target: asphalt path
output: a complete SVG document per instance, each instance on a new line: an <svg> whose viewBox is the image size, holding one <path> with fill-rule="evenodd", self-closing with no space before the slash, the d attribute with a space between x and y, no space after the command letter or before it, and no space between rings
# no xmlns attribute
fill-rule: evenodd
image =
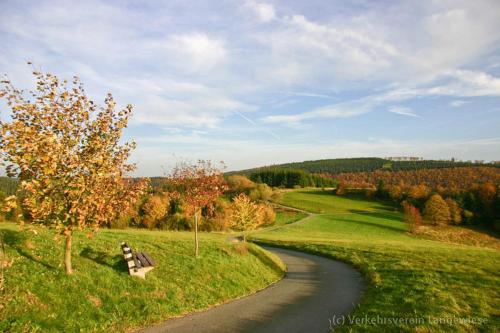
<svg viewBox="0 0 500 333"><path fill-rule="evenodd" d="M168 332L174 333L215 332L219 333L232 332L286 333L297 332L311 333L318 332L331 332L332 322L339 322L331 319L347 315L360 300L364 284L360 273L351 267L344 263L318 256L290 250L265 247L278 255L287 266L287 273L282 280L267 288L252 295L217 306L207 310L168 320L158 325L139 331L143 332Z"/></svg>

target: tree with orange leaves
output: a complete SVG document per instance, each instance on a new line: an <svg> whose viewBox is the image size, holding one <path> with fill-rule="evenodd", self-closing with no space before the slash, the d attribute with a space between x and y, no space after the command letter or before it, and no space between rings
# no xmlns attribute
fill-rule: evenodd
<svg viewBox="0 0 500 333"><path fill-rule="evenodd" d="M118 112L114 109L116 104L110 93L105 99L103 106L98 106L88 98L81 82L76 76L70 84L65 80L61 81L52 74L33 71L36 82L36 90L27 92L15 88L8 79L1 81L0 90L0 98L4 98L11 111L11 120L7 122L0 122L0 151L2 159L7 163L7 174L20 180L18 195L9 197L8 206L15 209L18 204L31 218L32 222L55 228L59 233L65 235L65 267L67 275L72 273L71 250L73 232L87 229L96 230L102 225L115 219L132 204L144 189L145 183L127 180L124 176L136 167L132 164L128 164L127 159L136 144L132 143L119 144L119 140L132 112L132 105Z"/></svg>
<svg viewBox="0 0 500 333"><path fill-rule="evenodd" d="M175 193L182 201L187 214L194 216L194 229L195 257L198 257L199 252L198 227L201 216L201 212L202 208L215 202L224 192L227 188L221 169L214 167L210 161L204 160L200 160L195 164L181 163L176 166L170 175L169 180L175 189Z"/></svg>

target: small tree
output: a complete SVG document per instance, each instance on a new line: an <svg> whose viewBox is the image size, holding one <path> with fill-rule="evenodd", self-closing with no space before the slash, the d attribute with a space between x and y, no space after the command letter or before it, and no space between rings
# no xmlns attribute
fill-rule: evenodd
<svg viewBox="0 0 500 333"><path fill-rule="evenodd" d="M195 257L198 257L199 250L198 231L198 226L201 215L201 209L206 206L214 202L223 194L226 189L226 184L222 174L221 168L217 168L213 167L210 161L200 160L195 164L181 163L175 167L169 178L170 182L174 186L176 194L180 197L183 202L187 214L194 216Z"/></svg>
<svg viewBox="0 0 500 333"><path fill-rule="evenodd" d="M422 219L419 211L418 208L407 202L403 202L404 217L405 221L409 226L410 232L413 233L417 233L418 229L422 224Z"/></svg>
<svg viewBox="0 0 500 333"><path fill-rule="evenodd" d="M252 201L247 195L242 193L233 199L232 220L232 227L234 230L241 231L254 230L261 222L261 215L260 206ZM244 233L244 241L246 241L246 236Z"/></svg>
<svg viewBox="0 0 500 333"><path fill-rule="evenodd" d="M450 221L451 218L449 209L447 204L445 200L438 194L434 194L426 201L424 211L424 217L426 221L433 225L437 225L446 224Z"/></svg>
<svg viewBox="0 0 500 333"><path fill-rule="evenodd" d="M448 198L445 200L448 206L450 214L451 221L455 224L460 224L462 220L462 210L456 201L451 198Z"/></svg>
<svg viewBox="0 0 500 333"><path fill-rule="evenodd" d="M72 274L71 250L73 232L90 228L95 231L101 225L117 218L121 212L126 210L142 191L145 183L130 181L123 177L136 166L126 163L131 151L135 147L134 143L119 144L123 130L127 125L133 107L129 105L119 112L115 111L115 102L109 93L105 99L104 106L100 107L87 97L80 80L75 76L71 85L51 74L33 71L37 83L34 91L27 92L17 89L7 80L1 81L0 97L4 97L11 112L11 122L0 122L0 151L7 164L6 171L10 177L17 177L20 181L17 198L11 195L8 205L14 209L18 200L23 210L31 217L31 222L53 227L60 233L65 235L65 266L67 274Z"/></svg>

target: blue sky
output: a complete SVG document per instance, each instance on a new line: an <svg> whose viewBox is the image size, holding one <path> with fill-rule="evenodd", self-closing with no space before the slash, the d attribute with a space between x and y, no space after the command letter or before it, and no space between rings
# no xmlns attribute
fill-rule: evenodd
<svg viewBox="0 0 500 333"><path fill-rule="evenodd" d="M19 88L33 85L26 61L30 60L43 69L68 78L77 75L81 77L89 94L99 102L111 91L121 105L132 103L135 109L126 137L136 139L138 147L132 158L138 165L137 175L159 175L180 160L210 159L216 161L223 160L230 170L275 163L325 158L368 156L419 156L427 158L446 158L500 160L500 4L499 0L483 1L315 1L19 1L0 1L0 73L6 73ZM1 118L9 119L4 107Z"/></svg>

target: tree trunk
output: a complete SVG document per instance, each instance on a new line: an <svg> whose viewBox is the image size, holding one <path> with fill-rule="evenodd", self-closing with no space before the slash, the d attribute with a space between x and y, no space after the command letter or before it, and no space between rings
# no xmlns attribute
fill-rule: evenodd
<svg viewBox="0 0 500 333"><path fill-rule="evenodd" d="M72 236L72 231L68 231L66 235L65 252L65 257L64 261L66 270L66 274L70 275L71 274L73 273L72 267L71 256Z"/></svg>
<svg viewBox="0 0 500 333"><path fill-rule="evenodd" d="M195 257L198 257L199 248L198 235L198 213L199 212L195 211Z"/></svg>

